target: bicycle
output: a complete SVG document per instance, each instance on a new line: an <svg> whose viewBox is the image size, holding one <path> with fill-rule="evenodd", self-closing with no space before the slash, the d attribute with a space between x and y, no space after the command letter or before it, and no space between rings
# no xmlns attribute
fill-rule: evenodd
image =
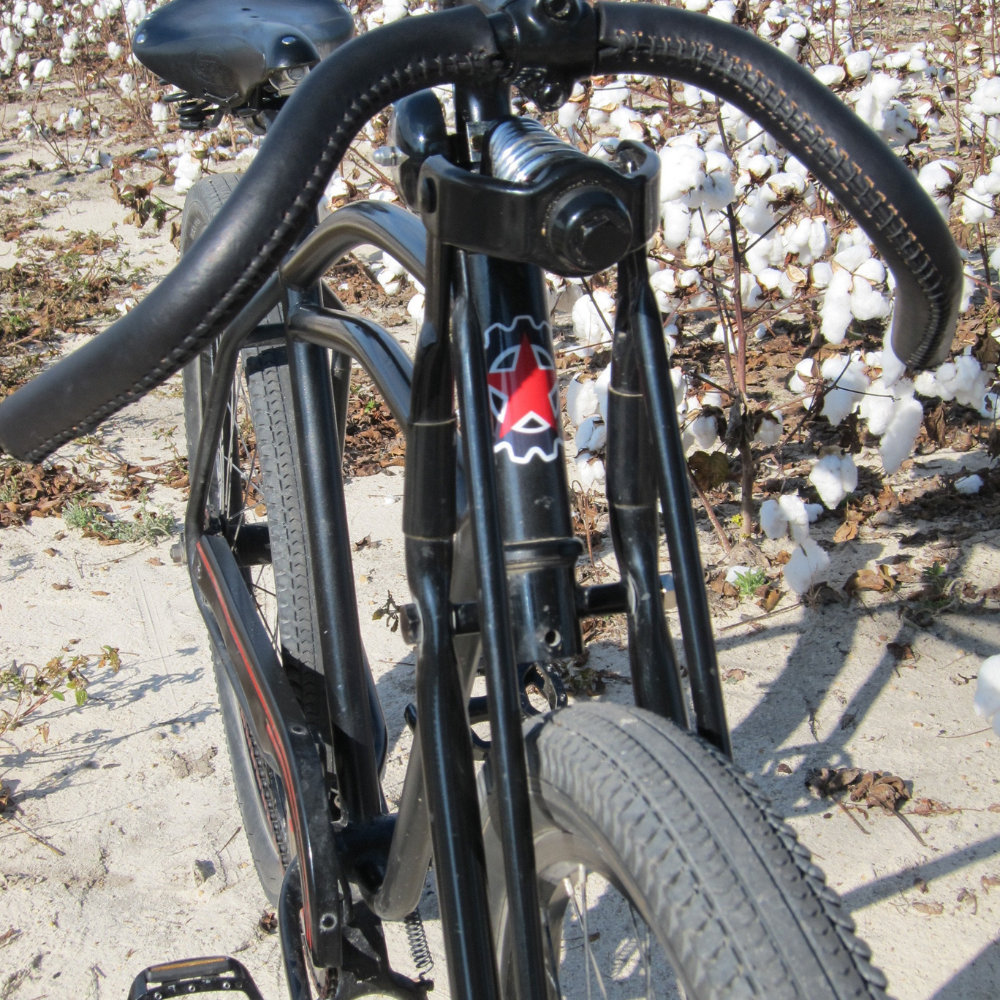
<svg viewBox="0 0 1000 1000"><path fill-rule="evenodd" d="M433 857L452 995L457 998L659 995L695 997L882 997L885 980L794 833L729 762L730 746L660 317L643 254L658 223L656 154L624 141L607 164L587 157L510 110L511 83L543 110L558 108L578 81L600 73L667 75L715 92L762 123L830 189L867 232L896 276L893 348L913 368L935 364L948 349L962 285L962 264L942 218L901 162L806 70L740 29L677 8L574 0L526 0L458 7L383 27L355 39L334 0L296 0L292 25L272 0L253 7L174 0L139 26L135 54L179 87L181 122L195 128L229 110L269 136L240 182L214 177L189 195L180 265L129 314L0 404L0 440L6 453L36 462L185 367L185 417L192 463L183 552L209 633L240 808L261 882L277 908L290 995L424 997L431 984L391 970L380 922L406 919L419 957L426 949L414 911ZM417 647L417 705L406 712L415 737L398 811L389 815L379 781L387 733L358 630L341 467L351 364L363 366L406 435L404 526L412 604L400 609L401 631ZM583 276L618 265L618 297L609 396L607 493L621 582L581 588L574 577L581 544L572 535L543 271ZM320 279L332 263L363 243L390 253L426 286L426 311L414 359L371 319L347 312ZM581 616L625 613L635 707L567 703L553 665L581 652ZM314 210L331 174L364 122L394 104L393 156L407 210L378 202L351 203L317 224ZM259 994L235 960L209 958L154 967L138 975L130 996L156 998L219 988ZM658 553L661 502L694 715L692 726L664 614ZM457 132L450 134L431 86L454 86ZM526 689L544 690L549 711L533 708ZM480 665L488 696L469 698ZM489 721L488 743L470 726Z"/></svg>

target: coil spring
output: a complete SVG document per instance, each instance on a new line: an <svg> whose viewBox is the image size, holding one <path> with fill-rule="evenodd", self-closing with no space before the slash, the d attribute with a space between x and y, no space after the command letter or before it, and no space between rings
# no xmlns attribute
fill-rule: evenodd
<svg viewBox="0 0 1000 1000"><path fill-rule="evenodd" d="M493 176L508 181L527 184L535 180L545 167L549 166L554 160L582 156L580 152L552 134L536 121L526 118L515 118L503 122L494 129L489 141L489 152Z"/></svg>
<svg viewBox="0 0 1000 1000"><path fill-rule="evenodd" d="M199 130L217 126L221 120L223 114L222 110L210 102L193 96L187 93L176 93L165 96L164 101L168 103L176 103L180 128L184 130Z"/></svg>
<svg viewBox="0 0 1000 1000"><path fill-rule="evenodd" d="M414 964L420 978L422 979L434 968L434 962L426 936L421 917L418 911L414 910L404 918L405 931Z"/></svg>

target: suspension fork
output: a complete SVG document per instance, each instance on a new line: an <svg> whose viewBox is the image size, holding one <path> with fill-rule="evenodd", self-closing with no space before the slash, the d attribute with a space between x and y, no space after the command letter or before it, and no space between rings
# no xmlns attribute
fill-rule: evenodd
<svg viewBox="0 0 1000 1000"><path fill-rule="evenodd" d="M634 252L620 261L618 273L620 321L614 347L623 358L614 397L619 417L617 431L614 427L615 419L609 412L609 458L617 442L611 434L624 434L621 418L636 409L624 390L634 391L636 367L643 398L645 415L651 438L672 572L675 579L680 622L698 733L731 758L732 748L727 725L693 513L687 482L687 470L659 308L650 285L644 252ZM620 492L615 499L627 500L638 495L636 483L629 486L628 470L619 468L616 479ZM627 544L625 531L621 539L629 574L637 563L636 546ZM664 670L653 668L663 681L669 682ZM613 365L611 382L615 385L616 373ZM626 523L618 509L619 525ZM668 662L661 652L663 665Z"/></svg>

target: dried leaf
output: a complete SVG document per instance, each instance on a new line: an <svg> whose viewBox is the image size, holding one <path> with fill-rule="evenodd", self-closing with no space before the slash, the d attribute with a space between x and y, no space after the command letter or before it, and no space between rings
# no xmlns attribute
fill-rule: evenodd
<svg viewBox="0 0 1000 1000"><path fill-rule="evenodd" d="M780 600L781 596L781 591L776 588L766 588L765 592L761 599L756 602L766 613L772 611Z"/></svg>
<svg viewBox="0 0 1000 1000"><path fill-rule="evenodd" d="M153 566L163 566L164 564L160 558L154 556L148 559L147 563Z"/></svg>
<svg viewBox="0 0 1000 1000"><path fill-rule="evenodd" d="M72 585L68 582L66 583L53 583L52 588L58 591L62 591L72 589Z"/></svg>
<svg viewBox="0 0 1000 1000"><path fill-rule="evenodd" d="M1000 876L992 875L981 876L981 884L985 892L988 894L990 888L994 888L1000 886Z"/></svg>
<svg viewBox="0 0 1000 1000"><path fill-rule="evenodd" d="M889 642L886 647L887 651L894 657L897 662L915 659L913 650L911 645L897 642Z"/></svg>
<svg viewBox="0 0 1000 1000"><path fill-rule="evenodd" d="M747 675L745 671L741 668L737 667L726 671L723 676L723 680L728 683L735 683L744 680Z"/></svg>
<svg viewBox="0 0 1000 1000"><path fill-rule="evenodd" d="M833 537L834 543L843 543L855 539L858 533L858 526L857 522L851 521L844 521L837 529Z"/></svg>
<svg viewBox="0 0 1000 1000"><path fill-rule="evenodd" d="M793 774L792 768L788 764L784 762L780 762L777 766L776 771L780 774Z"/></svg>
<svg viewBox="0 0 1000 1000"><path fill-rule="evenodd" d="M924 426L931 441L939 445L944 444L946 432L945 411L945 406L943 400L926 413L924 419Z"/></svg>
<svg viewBox="0 0 1000 1000"><path fill-rule="evenodd" d="M110 596L109 592L101 590L94 590L90 593L95 596Z"/></svg>
<svg viewBox="0 0 1000 1000"><path fill-rule="evenodd" d="M369 534L354 544L355 551L360 551L371 546L372 543L371 534Z"/></svg>
<svg viewBox="0 0 1000 1000"><path fill-rule="evenodd" d="M918 901L911 904L913 909L928 916L932 916L941 915L944 910L944 906L940 902L932 901L925 902L923 901Z"/></svg>
<svg viewBox="0 0 1000 1000"><path fill-rule="evenodd" d="M714 489L729 478L730 472L729 460L723 451L717 451L710 454L703 451L697 451L690 456L688 464L695 481L701 489L706 491Z"/></svg>
<svg viewBox="0 0 1000 1000"><path fill-rule="evenodd" d="M868 568L855 571L846 582L843 589L849 594L853 594L859 591L871 591L878 592L889 589L889 583L881 572Z"/></svg>
<svg viewBox="0 0 1000 1000"><path fill-rule="evenodd" d="M947 815L961 812L961 810L952 808L941 802L928 798L914 799L909 812L915 815L924 816Z"/></svg>

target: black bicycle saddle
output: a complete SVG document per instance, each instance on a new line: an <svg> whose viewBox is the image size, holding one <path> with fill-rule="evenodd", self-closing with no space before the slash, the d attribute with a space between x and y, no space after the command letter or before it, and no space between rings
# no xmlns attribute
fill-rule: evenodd
<svg viewBox="0 0 1000 1000"><path fill-rule="evenodd" d="M294 86L304 69L314 65L354 34L354 24L349 10L337 0L171 0L140 23L133 40L133 50L139 61L168 82L182 89L193 98L209 101L226 110L245 104L254 90L269 81L280 94Z"/></svg>

